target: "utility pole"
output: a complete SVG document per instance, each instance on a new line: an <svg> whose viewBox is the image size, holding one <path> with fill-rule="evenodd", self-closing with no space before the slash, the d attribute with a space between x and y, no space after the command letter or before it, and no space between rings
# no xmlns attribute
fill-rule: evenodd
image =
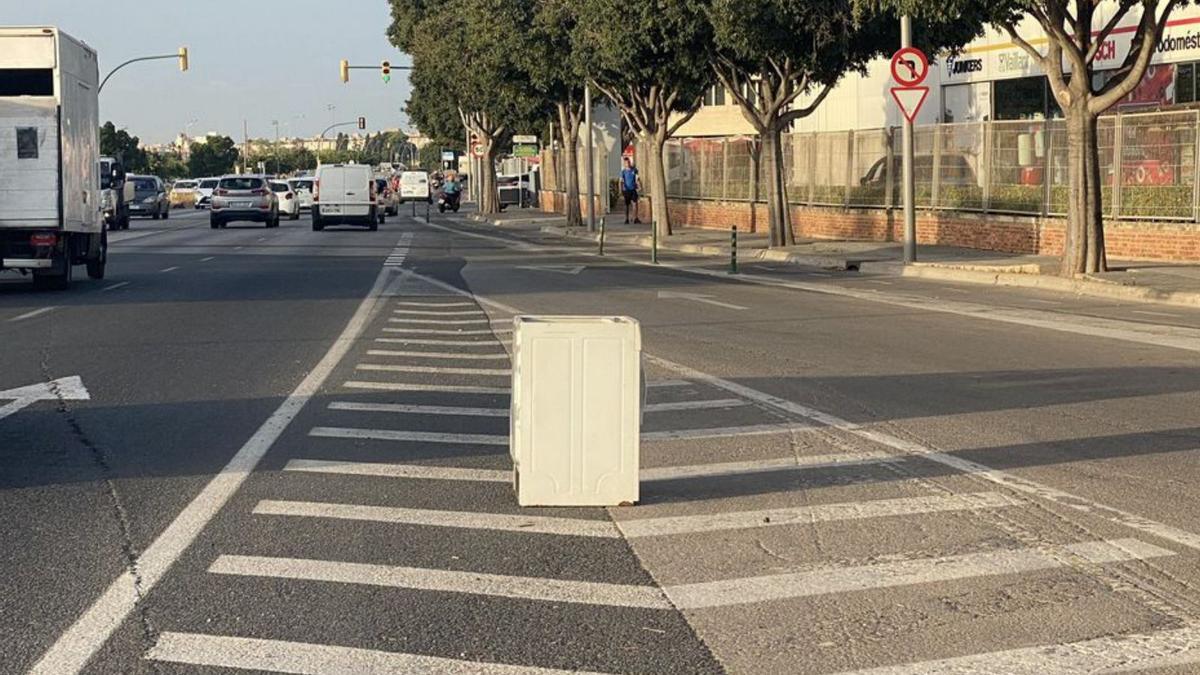
<svg viewBox="0 0 1200 675"><path fill-rule="evenodd" d="M275 134L275 142L273 150L274 158L276 162L276 176L280 173L279 145L280 141L279 128L279 120L272 120L272 125L274 126Z"/></svg>
<svg viewBox="0 0 1200 675"><path fill-rule="evenodd" d="M916 262L916 229L915 206L914 165L914 136L913 123L905 116L902 129L902 189L904 228L903 260L906 265ZM910 16L905 15L901 17L901 49L911 47L912 43L912 22Z"/></svg>
<svg viewBox="0 0 1200 675"><path fill-rule="evenodd" d="M585 159L586 164L587 202L587 218L588 232L596 231L595 206L595 170L593 152L594 139L592 113L592 97L590 83L586 83L584 97L586 136ZM577 142L579 139L571 139L571 142Z"/></svg>
<svg viewBox="0 0 1200 675"><path fill-rule="evenodd" d="M249 173L249 153L248 130L248 126L245 118L243 121L243 154L242 161L243 159L242 174Z"/></svg>

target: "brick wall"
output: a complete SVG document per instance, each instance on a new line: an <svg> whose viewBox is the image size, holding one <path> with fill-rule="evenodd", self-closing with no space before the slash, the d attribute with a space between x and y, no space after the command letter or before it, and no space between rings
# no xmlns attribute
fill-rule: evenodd
<svg viewBox="0 0 1200 675"><path fill-rule="evenodd" d="M917 211L918 243L932 245L945 245L1021 254L1061 255L1065 226L1065 219L939 211ZM1126 221L1108 221L1106 225L1107 252L1111 258L1175 261L1200 261L1200 225L1191 223ZM791 214L796 237L819 239L846 239L872 241L900 241L903 236L903 218L900 210L856 209L792 206ZM766 205L746 203L672 199L668 206L675 225L727 230L735 224L740 231L762 231L767 225ZM564 210L565 196L560 193L543 193L542 208L561 214ZM648 222L651 217L650 199L644 196L639 206L641 220Z"/></svg>

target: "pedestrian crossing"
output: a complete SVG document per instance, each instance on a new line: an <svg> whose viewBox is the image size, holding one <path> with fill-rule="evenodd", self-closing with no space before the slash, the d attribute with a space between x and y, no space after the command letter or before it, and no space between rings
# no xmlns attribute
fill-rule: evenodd
<svg viewBox="0 0 1200 675"><path fill-rule="evenodd" d="M353 548L324 549L307 537L289 538L287 547L254 542L212 551L202 569L212 583L254 589L294 606L294 621L304 622L309 598L365 590L400 603L375 609L383 632L398 610L437 623L439 609L470 602L468 615L493 627L527 614L537 625L558 626L564 612L584 609L595 635L572 634L560 644L511 631L503 640L539 644L462 648L395 634L382 646L366 638L302 642L246 623L225 635L203 626L165 626L143 658L156 662L288 673L412 673L719 672L722 668L688 626L721 623L750 632L769 615L771 627L799 645L809 638L804 620L815 603L845 597L882 614L894 609L886 594L899 588L918 596L1039 575L1108 579L1105 568L1155 564L1180 556L1168 543L1109 527L1037 542L987 529L1038 509L1028 494L941 469L920 455L836 432L819 416L789 415L757 398L650 367L643 427L643 506L614 509L518 509L512 502L508 446L510 317L494 317L466 296L435 293L410 279L391 300L362 348L348 356L339 378L294 441L303 450L290 452L240 514L269 531L356 532ZM1000 650L921 660L912 654L885 655L859 673L875 675L930 673L1063 673L1130 666L1200 664L1200 634L1194 626L1170 626L1124 639L1102 632L1082 641L1044 647L999 644ZM871 539L886 523L912 523L912 547L857 556L798 554L815 537L835 552L841 544L834 532ZM825 667L814 644L803 672L837 672L835 660ZM625 559L621 574L608 572L597 561ZM411 237L388 256L403 264ZM756 556L754 565L739 565L740 556ZM463 619L448 630L467 631Z"/></svg>

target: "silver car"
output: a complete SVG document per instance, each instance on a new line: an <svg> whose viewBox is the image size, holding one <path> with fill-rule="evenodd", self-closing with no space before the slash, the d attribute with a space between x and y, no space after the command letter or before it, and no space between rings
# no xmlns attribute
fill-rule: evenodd
<svg viewBox="0 0 1200 675"><path fill-rule="evenodd" d="M277 196L271 189L267 179L261 175L229 175L221 178L212 196L210 211L210 224L212 229L224 228L229 222L236 221L262 222L269 228L279 227L279 205Z"/></svg>

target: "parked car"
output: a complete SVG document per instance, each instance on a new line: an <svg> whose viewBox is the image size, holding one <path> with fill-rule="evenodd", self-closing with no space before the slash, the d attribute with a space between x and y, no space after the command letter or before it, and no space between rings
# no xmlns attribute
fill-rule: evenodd
<svg viewBox="0 0 1200 675"><path fill-rule="evenodd" d="M398 215L400 202L398 194L392 190L390 182L387 178L381 177L375 177L376 194L385 215L390 216L394 216Z"/></svg>
<svg viewBox="0 0 1200 675"><path fill-rule="evenodd" d="M281 215L286 214L290 220L295 220L299 219L300 213L300 203L295 192L287 182L275 180L271 180L270 185L278 200L278 210Z"/></svg>
<svg viewBox="0 0 1200 675"><path fill-rule="evenodd" d="M196 194L195 209L201 209L208 208L211 203L211 199L220 179L218 178L205 178L199 180L196 189Z"/></svg>
<svg viewBox="0 0 1200 675"><path fill-rule="evenodd" d="M288 180L288 183L296 194L302 211L311 211L313 204L314 180L312 177L301 177Z"/></svg>
<svg viewBox="0 0 1200 675"><path fill-rule="evenodd" d="M383 221L385 215L378 202L376 183L371 169L368 165L342 164L322 165L317 171L312 214L312 229L319 232L329 225L348 224L365 226L374 232Z"/></svg>
<svg viewBox="0 0 1200 675"><path fill-rule="evenodd" d="M146 216L156 220L169 217L170 211L170 206L165 186L162 180L156 176L134 175L126 178L134 184L134 198L129 207L131 216Z"/></svg>
<svg viewBox="0 0 1200 675"><path fill-rule="evenodd" d="M279 227L279 201L265 177L258 175L228 175L219 179L211 199L210 225L213 229L224 228L229 222L238 221L261 222L268 228Z"/></svg>
<svg viewBox="0 0 1200 675"><path fill-rule="evenodd" d="M517 205L529 206L533 204L533 194L530 188L529 174L524 175L498 176L497 183L499 198L499 202L502 206Z"/></svg>

